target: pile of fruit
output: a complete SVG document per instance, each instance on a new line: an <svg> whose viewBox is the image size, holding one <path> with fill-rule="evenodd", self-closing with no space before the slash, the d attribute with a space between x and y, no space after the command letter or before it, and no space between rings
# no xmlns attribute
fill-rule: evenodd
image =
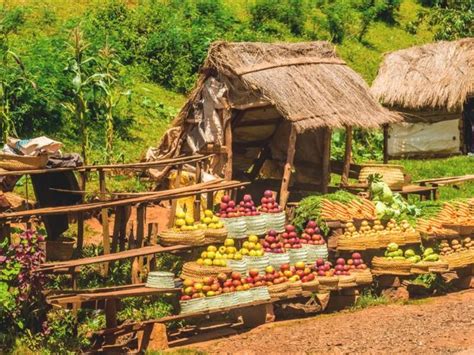
<svg viewBox="0 0 474 355"><path fill-rule="evenodd" d="M241 274L237 272L233 272L229 278L224 272L214 277L206 277L200 282L187 279L183 281L183 286L181 299L182 301L196 298L216 296L225 293L247 290L255 285L247 282L245 278L242 278Z"/></svg>
<svg viewBox="0 0 474 355"><path fill-rule="evenodd" d="M351 271L355 269L359 270L363 270L367 269L367 266L362 258L361 254L356 252L354 253L352 253L351 258L346 261L345 264L349 265L350 269L349 271Z"/></svg>
<svg viewBox="0 0 474 355"><path fill-rule="evenodd" d="M265 190L263 196L261 199L261 205L259 209L261 212L268 213L278 213L282 212L282 209L276 201L273 195L272 191L268 190Z"/></svg>
<svg viewBox="0 0 474 355"><path fill-rule="evenodd" d="M199 259L197 261L198 265L213 266L228 266L226 261L227 257L223 252L227 252L227 247L223 246L218 249L215 245L211 245L207 247L207 250L202 252ZM232 254L234 259L237 252L233 253L227 253ZM235 247L228 247L233 249L234 251Z"/></svg>
<svg viewBox="0 0 474 355"><path fill-rule="evenodd" d="M327 277L334 276L335 272L335 269L331 266L333 266L331 262L327 261L323 261L325 260L321 258L317 260L316 261L312 268L318 276L323 277Z"/></svg>
<svg viewBox="0 0 474 355"><path fill-rule="evenodd" d="M210 210L205 210L202 218L201 219L201 224L198 225L198 228L209 229L220 229L224 227L223 223L218 219L220 218L213 214L214 213Z"/></svg>
<svg viewBox="0 0 474 355"><path fill-rule="evenodd" d="M467 251L469 250L474 251L474 243L470 237L466 237L462 239L453 239L449 241L447 240L442 240L440 244L440 255L445 256L446 256L459 252Z"/></svg>
<svg viewBox="0 0 474 355"><path fill-rule="evenodd" d="M281 265L279 274L281 277L285 277L288 281L293 282L299 281L304 282L308 282L314 280L315 276L312 272L311 268L307 267L304 262L298 262L294 265L286 264Z"/></svg>
<svg viewBox="0 0 474 355"><path fill-rule="evenodd" d="M300 239L296 231L296 227L292 225L286 225L284 229L286 230L281 234L281 239L284 244L283 247L286 249L298 249L302 247L302 244Z"/></svg>
<svg viewBox="0 0 474 355"><path fill-rule="evenodd" d="M306 227L301 235L299 240L301 244L317 245L321 245L325 244L325 241L321 233L320 229L315 221L308 221Z"/></svg>
<svg viewBox="0 0 474 355"><path fill-rule="evenodd" d="M251 195L250 194L246 194L243 196L243 200L239 203L238 212L244 215L245 216L256 216L260 215L260 213L256 208Z"/></svg>
<svg viewBox="0 0 474 355"><path fill-rule="evenodd" d="M182 211L178 211L176 214L173 229L177 231L190 231L205 227L200 225L196 224L194 218L185 215L187 214Z"/></svg>
<svg viewBox="0 0 474 355"><path fill-rule="evenodd" d="M247 256L263 256L264 254L264 249L262 245L259 241L259 240L258 236L252 235L250 235L247 241L243 242L242 247L240 250L240 254Z"/></svg>
<svg viewBox="0 0 474 355"><path fill-rule="evenodd" d="M358 231L352 222L346 223L346 227L345 231L344 236L349 238L353 238L361 236L376 237L392 232L401 233L416 233L416 229L411 226L407 220L402 220L399 226L394 219L390 219L385 228L382 224L380 220L376 220L373 222L373 226L370 226L369 222L365 220L361 222L361 226Z"/></svg>
<svg viewBox="0 0 474 355"><path fill-rule="evenodd" d="M434 262L439 260L439 255L431 248L426 248L421 256L416 254L414 250L410 248L404 251L395 243L390 243L387 247L384 256L389 260L397 260L401 261L406 260L410 262L415 263L422 261Z"/></svg>
<svg viewBox="0 0 474 355"><path fill-rule="evenodd" d="M265 252L272 253L283 253L285 252L284 245L280 238L278 234L275 230L270 230L264 238L260 241L263 247Z"/></svg>
<svg viewBox="0 0 474 355"><path fill-rule="evenodd" d="M222 196L221 201L219 207L219 212L215 214L221 218L227 218L240 217L244 215L243 212L240 212L238 207L234 200L231 199L229 195L226 195Z"/></svg>

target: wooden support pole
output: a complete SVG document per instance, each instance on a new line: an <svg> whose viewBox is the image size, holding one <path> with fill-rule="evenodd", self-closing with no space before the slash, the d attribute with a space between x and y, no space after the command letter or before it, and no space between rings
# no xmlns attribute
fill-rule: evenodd
<svg viewBox="0 0 474 355"><path fill-rule="evenodd" d="M322 163L322 180L321 193L328 193L328 188L330 177L330 162L331 150L330 152L331 144L331 137L332 133L329 128L325 128L324 130Z"/></svg>
<svg viewBox="0 0 474 355"><path fill-rule="evenodd" d="M201 199L201 195L199 192L195 197L193 209L194 215L194 220L197 221L200 219ZM196 165L196 172L195 176L196 180L196 183L201 183L202 177L202 171L201 162L197 162Z"/></svg>
<svg viewBox="0 0 474 355"><path fill-rule="evenodd" d="M233 162L232 141L232 136L231 113L231 109L228 107L223 110L224 135L224 141L226 149L226 159L225 174L224 176L226 180L231 180L233 171L232 172L233 167L232 166Z"/></svg>
<svg viewBox="0 0 474 355"><path fill-rule="evenodd" d="M288 142L287 159L285 164L281 188L280 193L280 204L281 208L285 209L288 200L289 194L289 187L291 175L292 172L294 159L296 142L297 134L296 129L292 124L291 128Z"/></svg>
<svg viewBox="0 0 474 355"><path fill-rule="evenodd" d="M213 210L214 204L214 192L208 192L207 195L207 209L212 210Z"/></svg>
<svg viewBox="0 0 474 355"><path fill-rule="evenodd" d="M103 242L104 254L110 254L110 237L109 232L108 215L108 211L105 207L101 211L101 220L102 224ZM101 194L106 194L106 188L105 173L101 168L99 171L99 187ZM104 275L107 275L108 271L108 264L104 264Z"/></svg>
<svg viewBox="0 0 474 355"><path fill-rule="evenodd" d="M177 199L173 199L171 203L171 210L170 217L168 222L168 226L169 228L173 227L174 222L173 217L175 216L177 207ZM182 165L180 165L177 167L177 171L175 183L175 188L179 188L180 187L182 171Z"/></svg>
<svg viewBox="0 0 474 355"><path fill-rule="evenodd" d="M383 160L384 164L388 164L388 126L386 123L383 127Z"/></svg>
<svg viewBox="0 0 474 355"><path fill-rule="evenodd" d="M341 181L342 182L342 186L347 186L349 181L349 176L350 168L352 153L352 128L351 126L347 126L346 128L345 147L344 162Z"/></svg>
<svg viewBox="0 0 474 355"><path fill-rule="evenodd" d="M146 208L144 204L139 204L137 208L137 218L136 241L136 248L143 248L145 230L146 218ZM132 277L138 284L140 281L140 279L143 274L143 257L137 257L132 264Z"/></svg>
<svg viewBox="0 0 474 355"><path fill-rule="evenodd" d="M84 212L79 212L77 218L78 218L77 225L77 238L76 253L78 256L81 255L84 239ZM80 190L85 191L86 191L86 189L87 171L84 171L80 172ZM82 195L82 197L81 202L84 203L84 199L85 195Z"/></svg>

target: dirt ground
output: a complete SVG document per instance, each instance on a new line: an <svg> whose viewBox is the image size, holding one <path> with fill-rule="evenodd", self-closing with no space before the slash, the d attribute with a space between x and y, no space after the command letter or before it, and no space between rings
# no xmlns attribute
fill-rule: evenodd
<svg viewBox="0 0 474 355"><path fill-rule="evenodd" d="M368 308L354 312L346 311L328 315L321 315L309 318L265 324L248 332L227 338L186 347L187 349L219 354L286 354L309 353L342 354L449 354L453 353L474 354L474 289L463 292L426 300L413 304L403 305L397 304Z"/></svg>

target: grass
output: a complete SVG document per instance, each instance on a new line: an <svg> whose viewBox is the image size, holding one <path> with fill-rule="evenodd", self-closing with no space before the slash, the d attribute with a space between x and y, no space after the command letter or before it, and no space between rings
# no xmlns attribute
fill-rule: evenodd
<svg viewBox="0 0 474 355"><path fill-rule="evenodd" d="M372 290L368 290L358 297L355 303L351 308L350 310L354 311L366 308L392 303L389 299L383 296L376 295Z"/></svg>

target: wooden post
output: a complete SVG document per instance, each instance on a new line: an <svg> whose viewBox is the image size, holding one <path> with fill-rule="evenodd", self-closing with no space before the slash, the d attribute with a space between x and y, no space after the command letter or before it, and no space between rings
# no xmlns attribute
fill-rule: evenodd
<svg viewBox="0 0 474 355"><path fill-rule="evenodd" d="M342 180L342 186L347 186L348 184L350 168L352 151L352 129L351 125L346 127L345 148L344 163L343 168L341 182Z"/></svg>
<svg viewBox="0 0 474 355"><path fill-rule="evenodd" d="M383 127L383 160L384 164L388 164L388 126L386 123Z"/></svg>
<svg viewBox="0 0 474 355"><path fill-rule="evenodd" d="M194 216L194 220L199 222L200 218L201 200L201 195L199 192L198 194L196 194L193 208ZM201 182L202 178L202 171L201 162L197 162L196 165L196 170L195 179L197 184Z"/></svg>
<svg viewBox="0 0 474 355"><path fill-rule="evenodd" d="M101 209L101 220L102 224L103 242L104 254L110 254L110 238L109 231L108 216L108 212L106 208ZM105 196L106 190L106 184L104 171L101 168L99 171L99 185L101 196L101 200ZM104 263L104 275L107 275L108 271L108 263Z"/></svg>
<svg viewBox="0 0 474 355"><path fill-rule="evenodd" d="M223 110L224 135L224 141L226 149L226 156L225 176L224 174L226 180L232 180L232 166L233 162L232 141L232 137L231 114L231 110L229 106Z"/></svg>
<svg viewBox="0 0 474 355"><path fill-rule="evenodd" d="M137 208L137 218L136 241L136 248L142 248L143 246L145 229L146 209L144 204L139 204ZM143 257L136 257L132 264L132 280L134 277L136 281L140 282L140 276L143 275Z"/></svg>
<svg viewBox="0 0 474 355"><path fill-rule="evenodd" d="M212 191L207 193L207 209L212 210L213 210L214 204L214 191L213 193Z"/></svg>
<svg viewBox="0 0 474 355"><path fill-rule="evenodd" d="M284 167L284 171L280 193L280 204L281 208L285 209L288 200L289 194L289 185L293 166L295 151L296 142L297 134L296 129L292 124L291 128L288 143L287 158L286 163Z"/></svg>
<svg viewBox="0 0 474 355"><path fill-rule="evenodd" d="M331 130L325 127L323 137L323 145L322 168L322 184L321 193L328 193L328 188L330 177L330 159L331 151L330 153L331 141Z"/></svg>
<svg viewBox="0 0 474 355"><path fill-rule="evenodd" d="M168 223L168 227L170 228L173 226L174 222L173 217L175 216L177 207L177 199L173 199L171 203L171 210L170 217ZM180 187L182 171L182 165L179 165L177 169L177 171L175 187L176 188Z"/></svg>
<svg viewBox="0 0 474 355"><path fill-rule="evenodd" d="M83 247L84 235L84 214L83 212L79 212L77 218L78 218L77 231L77 239L76 254L79 256L81 253ZM87 172L85 171L81 172L80 173L80 190L85 191L86 191L86 188ZM82 195L81 201L83 204L85 195Z"/></svg>

